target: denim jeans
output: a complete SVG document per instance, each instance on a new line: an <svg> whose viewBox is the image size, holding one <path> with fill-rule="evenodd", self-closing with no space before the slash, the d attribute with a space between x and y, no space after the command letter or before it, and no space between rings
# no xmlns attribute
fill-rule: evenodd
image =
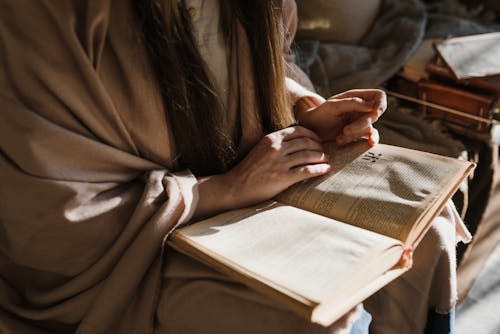
<svg viewBox="0 0 500 334"><path fill-rule="evenodd" d="M433 311L429 311L428 317L426 325L424 334L454 334L455 310L453 309L447 314L439 314ZM364 309L361 317L354 323L352 328L350 334L369 334L369 326L371 322L372 318L370 314Z"/></svg>
<svg viewBox="0 0 500 334"><path fill-rule="evenodd" d="M369 326L371 322L372 317L371 316L366 310L363 310L361 315L359 319L355 321L352 327L350 334L368 334L369 332Z"/></svg>

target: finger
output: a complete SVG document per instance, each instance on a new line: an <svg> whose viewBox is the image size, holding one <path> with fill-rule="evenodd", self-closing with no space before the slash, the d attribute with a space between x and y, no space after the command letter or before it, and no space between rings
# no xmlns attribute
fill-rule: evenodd
<svg viewBox="0 0 500 334"><path fill-rule="evenodd" d="M347 125L343 128L342 134L346 136L347 137L358 137L361 135L365 134L367 130L371 127L372 127L372 119L371 115L366 115L368 116L364 116L357 119L353 122Z"/></svg>
<svg viewBox="0 0 500 334"><path fill-rule="evenodd" d="M371 104L368 103L364 100L358 97L348 97L350 98L336 99L328 99L325 103L328 109L332 111L336 114L340 114L348 112L372 112L373 108Z"/></svg>
<svg viewBox="0 0 500 334"><path fill-rule="evenodd" d="M369 144L372 146L379 142L379 134L377 130L372 126L370 125L369 127L356 133L353 133L348 136L344 134L340 135L335 139L337 144L340 145L345 145L352 142L357 141L361 140L359 139L364 139L368 140Z"/></svg>
<svg viewBox="0 0 500 334"><path fill-rule="evenodd" d="M380 100L385 94L386 93L382 90L378 89L353 89L334 95L333 98L341 98L358 97L369 100Z"/></svg>
<svg viewBox="0 0 500 334"><path fill-rule="evenodd" d="M361 119L365 122L359 122L356 127L352 127L353 124L347 126L343 129L343 133L336 137L336 142L339 145L344 145L351 142L360 140L361 138L368 139L372 133L374 129L369 118Z"/></svg>
<svg viewBox="0 0 500 334"><path fill-rule="evenodd" d="M387 107L387 97L385 91L381 91L383 90L379 91L381 92L379 108L380 109L382 113L386 111Z"/></svg>
<svg viewBox="0 0 500 334"><path fill-rule="evenodd" d="M305 150L309 150L314 151L323 152L323 148L321 144L317 141L311 138L307 137L302 137L294 139L284 142L284 154L287 155L300 151Z"/></svg>
<svg viewBox="0 0 500 334"><path fill-rule="evenodd" d="M321 142L321 140L317 134L310 130L304 127L300 126L293 126L291 127L285 128L278 131L277 132L281 137L283 141L289 141L298 138L303 137L307 137L318 142Z"/></svg>
<svg viewBox="0 0 500 334"><path fill-rule="evenodd" d="M379 137L380 138L378 130L375 128L373 128L373 129L369 137L368 136L368 141L371 146L372 146L376 145L379 141Z"/></svg>
<svg viewBox="0 0 500 334"><path fill-rule="evenodd" d="M386 97L385 92L382 91L383 95L380 100L374 102L374 111L376 114L376 119L377 119L386 111L387 107L387 101Z"/></svg>
<svg viewBox="0 0 500 334"><path fill-rule="evenodd" d="M286 158L287 160L286 165L291 169L296 167L308 165L312 164L325 163L329 161L329 156L323 152L314 151L306 150L296 152L287 156Z"/></svg>
<svg viewBox="0 0 500 334"><path fill-rule="evenodd" d="M310 165L300 166L290 169L290 177L293 183L295 183L311 178L319 176L326 174L331 171L331 165L324 163L319 164L314 164Z"/></svg>
<svg viewBox="0 0 500 334"><path fill-rule="evenodd" d="M356 97L361 98L371 105L373 109L373 111L377 111L379 117L387 108L387 100L385 91L378 89L353 89L355 90L350 90L333 96L329 99L339 99Z"/></svg>

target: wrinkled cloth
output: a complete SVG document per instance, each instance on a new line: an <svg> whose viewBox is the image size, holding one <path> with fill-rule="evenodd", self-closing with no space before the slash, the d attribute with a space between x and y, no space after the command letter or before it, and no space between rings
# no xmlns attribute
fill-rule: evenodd
<svg viewBox="0 0 500 334"><path fill-rule="evenodd" d="M308 74L318 91L321 95L328 96L353 88L373 88L393 76L416 49L424 36L426 25L426 14L425 7L417 0L400 1L396 0L382 0L379 9L379 14L375 19L372 26L357 44L334 41L329 41L323 36L321 41L311 38L297 40L298 65ZM309 6L313 6L314 2L308 2Z"/></svg>
<svg viewBox="0 0 500 334"><path fill-rule="evenodd" d="M353 323L359 318L363 309L361 305L327 328L309 322L275 301L191 258L180 253L172 252L166 261L160 301L158 309L158 333L204 333L208 334L227 333L251 334L256 333L271 334L275 333L298 334L304 333L331 334L349 334Z"/></svg>
<svg viewBox="0 0 500 334"><path fill-rule="evenodd" d="M458 214L453 204L449 201L439 216L435 219L431 228L414 251L412 268L406 273L376 293L364 303L366 309L373 314L373 321L370 328L372 333L394 334L399 333L413 334L422 333L428 324L427 320L429 314L437 313L449 317L453 316L453 311L457 301L456 257L455 246L458 241L470 242L471 237ZM432 331L428 328L431 333L444 333L437 331Z"/></svg>
<svg viewBox="0 0 500 334"><path fill-rule="evenodd" d="M491 162L493 178L488 184L489 197L487 205L481 218L480 223L474 235L474 239L467 249L458 269L459 280L458 291L460 300L466 302L467 306L463 307L462 312L457 312L458 316L467 312L467 307L470 307L472 298L477 295L477 291L469 298L467 298L470 289L474 286L476 278L480 275L487 275L483 272L489 270L485 266L489 258L492 258L492 252L498 254L498 245L500 245L500 155L497 145L492 153L492 162ZM482 284L494 282L493 281L485 279ZM477 287L480 291L483 289Z"/></svg>
<svg viewBox="0 0 500 334"><path fill-rule="evenodd" d="M328 41L310 38L299 41L297 49L299 64L310 76L314 85L325 97L343 90L360 87L376 87L398 73L406 61L415 51L424 39L485 33L500 31L500 24L494 20L495 15L479 5L475 10L458 0L423 1L419 0L405 1L383 0L382 5L369 33L364 36L357 44L348 44L333 40ZM492 252L497 243L498 199L498 176L498 145L494 143L485 144L468 138L460 140L450 134L445 125L436 121L431 123L419 115L399 108L394 102L376 124L380 134L381 142L456 157L468 158L478 164L469 185L462 183L458 199L464 218L475 237L471 245L467 247L458 271L460 297L463 299L486 261L486 254ZM459 256L465 249L465 245L459 245ZM314 1L307 1L308 6L314 6Z"/></svg>
<svg viewBox="0 0 500 334"><path fill-rule="evenodd" d="M197 201L196 178L188 171L178 171L175 148L155 78L152 72L130 1L58 2L43 1L3 1L0 5L0 181L0 333L153 333L161 283L165 240L174 227L190 218ZM229 85L228 112L233 124L241 126L240 151L245 152L263 136L257 114L251 55L243 28L238 23L229 48ZM292 3L286 9L292 14L294 8ZM285 21L294 23L294 18Z"/></svg>
<svg viewBox="0 0 500 334"><path fill-rule="evenodd" d="M489 29L467 19L445 14L437 7L433 12L419 0L405 1L383 0L370 30L355 44L328 39L324 36L302 38L298 41L296 50L298 63L309 76L315 88L326 97L348 89L363 87L372 88L378 86L396 74L425 38L458 34L485 32ZM459 240L470 241L470 236L452 203L447 208L435 221L432 228L417 248L414 255L414 267L406 274L381 290L364 303L368 311L373 313L371 329L374 333L422 333L427 324L427 330L432 331L432 322L427 321L428 314L438 314L444 322L453 323L453 309L457 301L456 284L456 263L455 245ZM441 124L431 123L410 111L401 109L391 100L387 111L375 125L380 132L381 142L456 157L464 156L465 146L449 134ZM304 6L314 7L314 2L304 2Z"/></svg>
<svg viewBox="0 0 500 334"><path fill-rule="evenodd" d="M0 7L0 42L2 46L0 73L0 290L0 333L97 333L152 332L162 265L162 251L165 238L176 225L189 219L196 200L196 179L187 171L173 173L175 156L160 97L133 23L135 19L127 2L33 2L3 1Z"/></svg>
<svg viewBox="0 0 500 334"><path fill-rule="evenodd" d="M0 284L0 332L33 334L58 333L152 333L163 308L157 306L169 304L183 289L168 290L170 286L166 281L174 267L174 255L164 247L165 238L180 223L189 220L197 201L196 178L188 171L177 171L175 150L161 100L147 56L139 38L132 9L126 1L74 2L56 3L43 0L35 2L3 1L0 6L0 62ZM240 152L245 152L261 138L262 132L256 111L256 99L248 44L240 25L230 45L228 111L235 123L241 126ZM221 277L225 289L239 286L230 293L237 297L240 316L251 316L252 324L259 325L259 314L244 313L247 297L257 294L248 290L237 292L241 285ZM189 296L184 296L183 301L189 303L186 316L200 326L210 326L195 310ZM451 278L437 265L424 272L433 282ZM396 319L374 310L374 316L391 324ZM276 321L287 321L281 310L270 317ZM225 299L209 298L216 311ZM435 254L447 253L447 249L439 248L433 242ZM284 17L290 31L295 19ZM447 219L448 227L454 229L454 221ZM290 96L300 97L301 92L290 92ZM429 305L429 299L423 299L420 305ZM427 285L428 279L414 279ZM431 296L424 288L422 295Z"/></svg>
<svg viewBox="0 0 500 334"><path fill-rule="evenodd" d="M320 94L326 96L330 96L349 89L358 88L373 88L385 82L396 74L417 49L424 39L452 36L457 36L490 32L500 29L500 25L496 24L474 12L470 12L464 5L455 0L445 1L434 1L428 4L420 0L399 1L395 0L382 0L377 15L374 19L370 29L357 43L350 43L333 36L330 41L324 34L315 38L309 34L298 40L296 50L298 63L309 76ZM304 1L302 7L309 6L308 19L314 11L315 1ZM300 26L300 11L299 13L299 28ZM320 18L323 13L317 13Z"/></svg>
<svg viewBox="0 0 500 334"><path fill-rule="evenodd" d="M398 100L389 97L388 102L388 107L386 111L376 124L378 130L380 135L380 142L432 153L456 158L461 157L466 158L466 146L459 140L453 137L450 132L446 130L442 123L438 120L431 121L425 118L424 114L416 112L413 109L402 107Z"/></svg>

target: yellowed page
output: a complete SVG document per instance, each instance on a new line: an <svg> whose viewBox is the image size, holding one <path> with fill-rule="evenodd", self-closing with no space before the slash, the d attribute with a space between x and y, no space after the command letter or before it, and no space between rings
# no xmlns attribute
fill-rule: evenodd
<svg viewBox="0 0 500 334"><path fill-rule="evenodd" d="M430 207L440 206L438 199L443 196L443 191L447 190L465 175L471 163L427 153L414 151L388 145L379 144L371 148L363 142L346 147L341 148L329 147L332 160L333 173L325 177L304 182L289 189L277 198L280 202L295 206L401 240L405 240L414 224L419 220Z"/></svg>
<svg viewBox="0 0 500 334"><path fill-rule="evenodd" d="M171 243L179 245L178 249L183 249L182 245L187 243L199 249L224 267L231 267L232 271L262 282L276 290L295 299L310 301L309 305L319 304L326 298L330 300L349 289L358 289L385 272L395 265L400 258L403 246L399 241L290 206L274 203L262 209L249 209L234 211L185 227L174 233ZM258 289L263 287L258 285L252 285ZM365 270L369 264L371 270ZM264 287L263 292L270 291Z"/></svg>

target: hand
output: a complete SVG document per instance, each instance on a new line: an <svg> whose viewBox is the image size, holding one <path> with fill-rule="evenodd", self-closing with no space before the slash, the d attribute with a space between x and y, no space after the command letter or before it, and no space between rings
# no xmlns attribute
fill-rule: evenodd
<svg viewBox="0 0 500 334"><path fill-rule="evenodd" d="M318 136L311 131L301 126L294 126L277 131L267 135L261 139L242 161L227 173L218 175L200 180L199 184L200 200L194 216L203 216L254 204L271 198L292 185L303 180L328 173L331 167L327 163L329 158L324 152Z"/></svg>
<svg viewBox="0 0 500 334"><path fill-rule="evenodd" d="M377 89L358 89L348 91L331 97L326 100L321 101L317 97L312 99L299 100L295 108L296 117L300 124L314 131L324 141L335 140L340 146L363 138L368 140L371 145L375 145L379 141L378 131L372 126L387 108L387 102L385 92Z"/></svg>

